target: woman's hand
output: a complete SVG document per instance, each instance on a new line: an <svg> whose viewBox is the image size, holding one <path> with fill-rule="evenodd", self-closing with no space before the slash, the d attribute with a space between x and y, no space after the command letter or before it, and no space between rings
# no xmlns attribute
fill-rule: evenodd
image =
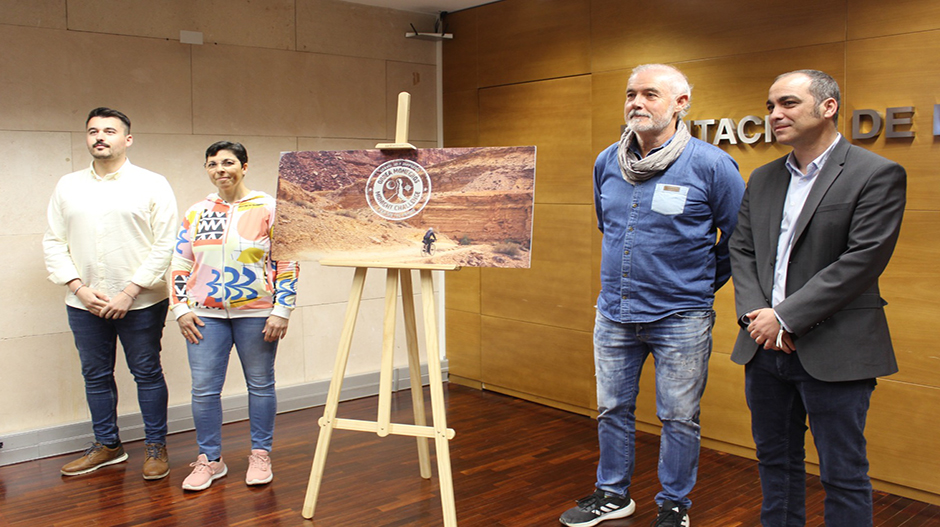
<svg viewBox="0 0 940 527"><path fill-rule="evenodd" d="M205 323L201 321L201 319L193 313L189 312L179 317L177 320L179 326L182 334L190 344L198 344L199 340L203 338L198 328L199 327L204 327Z"/></svg>
<svg viewBox="0 0 940 527"><path fill-rule="evenodd" d="M289 320L285 318L273 315L271 315L267 318L263 332L265 342L274 342L286 336Z"/></svg>

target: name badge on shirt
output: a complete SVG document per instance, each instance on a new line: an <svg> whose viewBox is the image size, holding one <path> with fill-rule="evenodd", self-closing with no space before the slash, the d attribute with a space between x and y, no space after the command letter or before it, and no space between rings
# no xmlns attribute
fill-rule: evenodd
<svg viewBox="0 0 940 527"><path fill-rule="evenodd" d="M683 212L689 188L683 186L664 184L657 184L654 193L652 201L652 210L658 213L666 215L677 215Z"/></svg>

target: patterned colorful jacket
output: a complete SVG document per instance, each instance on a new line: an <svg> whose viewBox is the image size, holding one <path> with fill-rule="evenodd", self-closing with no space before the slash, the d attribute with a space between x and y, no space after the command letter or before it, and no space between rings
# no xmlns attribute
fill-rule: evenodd
<svg viewBox="0 0 940 527"><path fill-rule="evenodd" d="M274 220L275 199L267 193L252 191L248 196L234 203L227 203L214 193L187 209L178 234L171 265L171 308L176 318L191 311L197 315L213 318L264 317L271 314L288 319L295 305L297 280L299 267L296 261L277 262L270 258L270 237Z"/></svg>

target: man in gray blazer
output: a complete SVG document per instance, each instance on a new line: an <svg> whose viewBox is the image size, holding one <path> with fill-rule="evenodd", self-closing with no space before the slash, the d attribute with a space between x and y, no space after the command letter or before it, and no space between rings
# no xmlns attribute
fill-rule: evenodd
<svg viewBox="0 0 940 527"><path fill-rule="evenodd" d="M807 415L820 459L821 480L826 491L825 508L826 526L872 526L872 503L864 429L875 378L898 372L878 283L896 245L905 205L906 173L900 165L852 145L836 131L840 99L838 84L829 75L813 69L784 73L771 85L767 102L770 123L777 141L793 148L791 153L752 172L730 245L737 314L741 327L731 360L745 366L746 395L751 414L763 495L761 519L763 526L805 525L805 492L804 441Z"/></svg>

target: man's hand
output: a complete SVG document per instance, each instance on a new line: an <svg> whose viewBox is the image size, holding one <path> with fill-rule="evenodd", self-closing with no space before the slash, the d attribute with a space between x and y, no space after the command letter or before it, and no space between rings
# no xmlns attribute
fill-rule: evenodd
<svg viewBox="0 0 940 527"><path fill-rule="evenodd" d="M267 319L263 331L265 342L274 342L286 336L289 320L275 315L270 315Z"/></svg>
<svg viewBox="0 0 940 527"><path fill-rule="evenodd" d="M197 316L194 313L190 312L179 317L177 320L179 326L182 334L190 344L198 344L199 340L203 338L200 331L199 332L198 327L204 327L205 323Z"/></svg>
<svg viewBox="0 0 940 527"><path fill-rule="evenodd" d="M764 349L784 351L786 353L792 353L795 349L791 336L784 330L781 340L782 348L776 345L777 336L781 329L781 327L772 308L763 308L748 313L745 315L750 322L747 327L748 332L758 345L762 345Z"/></svg>
<svg viewBox="0 0 940 527"><path fill-rule="evenodd" d="M124 318L133 303L133 298L126 294L122 293L117 293L100 311L98 316L102 318L115 320Z"/></svg>
<svg viewBox="0 0 940 527"><path fill-rule="evenodd" d="M101 311L108 305L110 298L102 292L92 289L87 286L83 286L74 294L88 310L92 314L101 317Z"/></svg>
<svg viewBox="0 0 940 527"><path fill-rule="evenodd" d="M140 292L142 288L132 283L116 294L100 311L99 315L101 318L114 320L123 318L132 306L137 296Z"/></svg>

